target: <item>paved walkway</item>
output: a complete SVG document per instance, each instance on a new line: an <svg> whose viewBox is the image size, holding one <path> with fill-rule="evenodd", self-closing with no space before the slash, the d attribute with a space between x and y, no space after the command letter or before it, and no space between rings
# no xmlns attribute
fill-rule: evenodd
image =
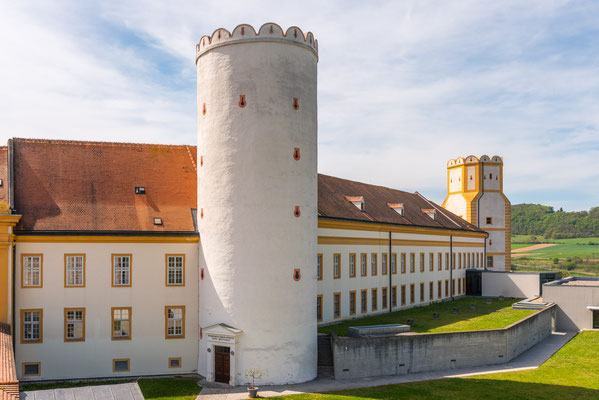
<svg viewBox="0 0 599 400"><path fill-rule="evenodd" d="M261 397L267 397L306 393L316 393L356 388L377 386L401 383L478 375L484 374L535 369L548 359L572 338L577 334L569 333L554 332L551 336L506 364L420 373L397 376L390 376L349 380L318 379L306 383L282 386L269 386L258 392ZM204 387L197 400L234 400L247 398L247 391L245 387L231 387L217 383L199 382Z"/></svg>
<svg viewBox="0 0 599 400"><path fill-rule="evenodd" d="M138 385L135 381L131 383L80 387L63 389L55 389L21 392L21 400L145 400Z"/></svg>

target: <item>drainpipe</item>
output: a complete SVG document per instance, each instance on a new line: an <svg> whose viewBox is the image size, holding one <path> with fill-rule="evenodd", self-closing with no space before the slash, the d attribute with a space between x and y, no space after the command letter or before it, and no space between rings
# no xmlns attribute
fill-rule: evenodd
<svg viewBox="0 0 599 400"><path fill-rule="evenodd" d="M392 300L391 294L392 290L392 271L391 267L392 253L392 231L389 231L389 250L388 261L389 283L388 295L389 299L389 311L391 314L392 310L392 304L391 300ZM396 267L397 269L397 264Z"/></svg>
<svg viewBox="0 0 599 400"><path fill-rule="evenodd" d="M453 300L454 295L453 280L452 278L454 265L453 248L453 237L454 236L450 235L450 279L449 283L450 291L450 296Z"/></svg>

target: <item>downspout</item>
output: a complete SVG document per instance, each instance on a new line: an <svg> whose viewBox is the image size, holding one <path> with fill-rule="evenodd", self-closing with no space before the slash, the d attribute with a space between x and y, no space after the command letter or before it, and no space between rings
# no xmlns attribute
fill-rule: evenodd
<svg viewBox="0 0 599 400"><path fill-rule="evenodd" d="M15 338L16 330L15 326L16 320L16 307L15 303L16 293L16 264L15 260L16 256L16 246L13 238L12 245L12 277L11 300L11 325L13 348L13 352L16 352L16 342ZM8 159L8 197L10 210L9 213L14 213L14 159L14 141L9 138L7 151ZM14 236L14 226L12 232Z"/></svg>
<svg viewBox="0 0 599 400"><path fill-rule="evenodd" d="M453 248L453 235L450 235L450 280L449 284L450 288L450 296L453 300L454 294L454 290L453 277L452 279L454 265Z"/></svg>
<svg viewBox="0 0 599 400"><path fill-rule="evenodd" d="M392 231L389 231L389 252L388 261L389 283L388 295L389 299L389 311L391 314L392 310L392 304L391 300L392 300L391 294L392 290L392 271L391 267L392 253ZM395 267L397 268L397 264Z"/></svg>

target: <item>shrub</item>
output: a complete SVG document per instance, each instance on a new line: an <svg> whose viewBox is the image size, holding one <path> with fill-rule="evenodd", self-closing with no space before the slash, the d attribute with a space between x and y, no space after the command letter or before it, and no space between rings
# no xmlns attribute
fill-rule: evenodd
<svg viewBox="0 0 599 400"><path fill-rule="evenodd" d="M559 264L559 258L553 258L553 264L555 265Z"/></svg>

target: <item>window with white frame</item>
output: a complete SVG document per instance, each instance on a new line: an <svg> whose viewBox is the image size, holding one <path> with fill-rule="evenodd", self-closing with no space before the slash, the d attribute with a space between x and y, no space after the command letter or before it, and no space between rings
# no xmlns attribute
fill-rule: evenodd
<svg viewBox="0 0 599 400"><path fill-rule="evenodd" d="M184 337L185 328L184 328L185 310L183 306L166 306L166 319L167 317L166 325L166 338L180 338Z"/></svg>
<svg viewBox="0 0 599 400"><path fill-rule="evenodd" d="M184 285L184 255L167 255L167 285Z"/></svg>
<svg viewBox="0 0 599 400"><path fill-rule="evenodd" d="M367 254L361 254L361 276L366 276L367 274Z"/></svg>
<svg viewBox="0 0 599 400"><path fill-rule="evenodd" d="M355 267L356 258L355 254L350 254L349 257L349 275L350 277L354 277L356 276L356 272Z"/></svg>
<svg viewBox="0 0 599 400"><path fill-rule="evenodd" d="M22 342L39 342L42 338L41 334L42 330L42 314L41 310L23 310L21 316L22 314Z"/></svg>
<svg viewBox="0 0 599 400"><path fill-rule="evenodd" d="M340 278L340 259L341 255L339 254L335 254L334 257L334 278L336 279Z"/></svg>
<svg viewBox="0 0 599 400"><path fill-rule="evenodd" d="M84 286L84 255L65 255L66 271L66 286Z"/></svg>
<svg viewBox="0 0 599 400"><path fill-rule="evenodd" d="M387 254L385 253L383 253L381 257L381 263L382 275L386 275L387 273Z"/></svg>
<svg viewBox="0 0 599 400"><path fill-rule="evenodd" d="M391 259L391 273L393 274L397 274L397 254L395 253L393 253Z"/></svg>
<svg viewBox="0 0 599 400"><path fill-rule="evenodd" d="M131 255L113 255L113 286L131 286Z"/></svg>
<svg viewBox="0 0 599 400"><path fill-rule="evenodd" d="M80 341L84 340L85 336L85 313L84 309L65 309L65 341Z"/></svg>
<svg viewBox="0 0 599 400"><path fill-rule="evenodd" d="M131 339L131 307L125 308L112 308L112 327L113 325L112 338L115 339Z"/></svg>
<svg viewBox="0 0 599 400"><path fill-rule="evenodd" d="M377 255L376 253L372 253L371 256L371 275L375 276L376 274L377 276Z"/></svg>
<svg viewBox="0 0 599 400"><path fill-rule="evenodd" d="M317 257L317 280L322 280L322 270L323 256L322 254L318 254Z"/></svg>
<svg viewBox="0 0 599 400"><path fill-rule="evenodd" d="M23 287L42 287L42 255L22 255L22 283Z"/></svg>
<svg viewBox="0 0 599 400"><path fill-rule="evenodd" d="M438 253L438 270L441 271L442 269L442 259L443 261L442 253Z"/></svg>

